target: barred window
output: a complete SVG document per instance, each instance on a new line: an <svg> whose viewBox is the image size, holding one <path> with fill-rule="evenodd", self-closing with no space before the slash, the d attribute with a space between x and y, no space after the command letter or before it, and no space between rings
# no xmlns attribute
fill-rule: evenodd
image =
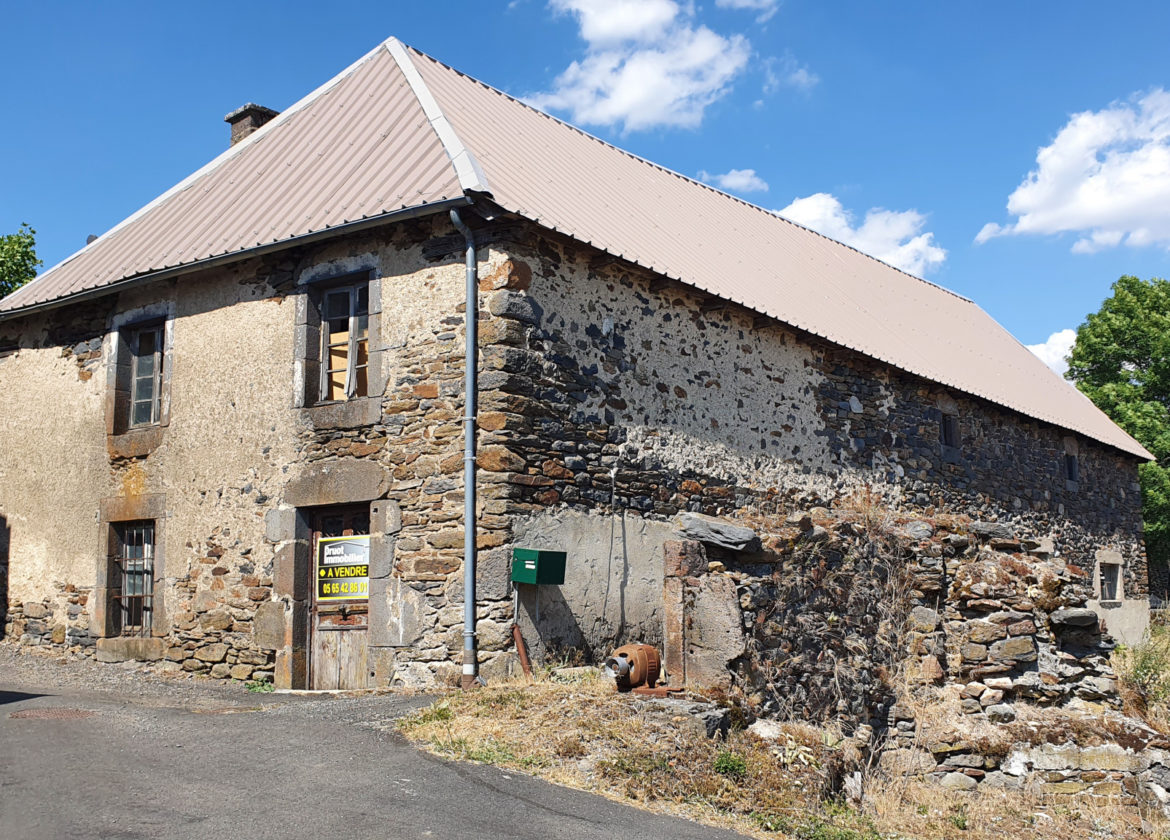
<svg viewBox="0 0 1170 840"><path fill-rule="evenodd" d="M153 521L136 521L112 524L111 586L110 591L111 611L117 620L116 634L128 636L150 636L153 604L155 540L155 526Z"/></svg>

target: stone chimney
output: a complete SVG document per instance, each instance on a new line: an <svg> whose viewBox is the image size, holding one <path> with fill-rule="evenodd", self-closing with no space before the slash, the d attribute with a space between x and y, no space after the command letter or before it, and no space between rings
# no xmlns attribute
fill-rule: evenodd
<svg viewBox="0 0 1170 840"><path fill-rule="evenodd" d="M254 132L278 115L277 111L252 103L247 103L225 116L224 121L230 124L231 129L230 140L230 145L234 145Z"/></svg>

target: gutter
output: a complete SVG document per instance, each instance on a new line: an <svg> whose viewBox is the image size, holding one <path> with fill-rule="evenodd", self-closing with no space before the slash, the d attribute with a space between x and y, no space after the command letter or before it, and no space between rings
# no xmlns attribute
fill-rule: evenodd
<svg viewBox="0 0 1170 840"><path fill-rule="evenodd" d="M0 322L27 315L97 298L157 281L254 257L341 235L396 222L438 213L448 209L472 204L472 199L463 194L455 198L410 207L334 226L246 249L166 268L92 288L70 295L6 311L0 311Z"/></svg>
<svg viewBox="0 0 1170 840"><path fill-rule="evenodd" d="M476 643L476 572L477 550L476 501L476 424L478 393L477 375L478 327L478 279L476 247L473 233L461 218L458 209L450 209L451 221L466 241L465 352L464 433L464 544L463 571L464 625L461 688L469 689L479 682Z"/></svg>

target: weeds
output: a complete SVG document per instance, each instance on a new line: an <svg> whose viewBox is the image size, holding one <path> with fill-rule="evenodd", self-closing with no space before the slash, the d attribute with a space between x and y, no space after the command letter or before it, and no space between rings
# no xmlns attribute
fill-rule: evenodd
<svg viewBox="0 0 1170 840"><path fill-rule="evenodd" d="M1170 628L1162 626L1152 626L1145 641L1131 647L1119 646L1114 652L1112 662L1127 711L1141 718L1163 733L1170 733Z"/></svg>
<svg viewBox="0 0 1170 840"><path fill-rule="evenodd" d="M747 772L747 762L743 756L730 750L723 750L718 753L712 766L713 770L721 775L737 780L743 778Z"/></svg>
<svg viewBox="0 0 1170 840"><path fill-rule="evenodd" d="M274 691L274 686L271 682L259 680L251 680L245 683L245 688L248 692L257 693L270 693Z"/></svg>

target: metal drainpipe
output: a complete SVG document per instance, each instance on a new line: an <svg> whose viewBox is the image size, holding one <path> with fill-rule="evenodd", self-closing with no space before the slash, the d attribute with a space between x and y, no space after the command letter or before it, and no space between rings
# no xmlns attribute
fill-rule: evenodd
<svg viewBox="0 0 1170 840"><path fill-rule="evenodd" d="M463 222L457 209L452 209L449 216L457 230L464 236L466 243L465 361L464 468L465 503L464 508L464 642L461 686L466 689L472 687L478 679L476 647L476 484L476 424L478 395L477 374L478 284L476 248L473 233Z"/></svg>

